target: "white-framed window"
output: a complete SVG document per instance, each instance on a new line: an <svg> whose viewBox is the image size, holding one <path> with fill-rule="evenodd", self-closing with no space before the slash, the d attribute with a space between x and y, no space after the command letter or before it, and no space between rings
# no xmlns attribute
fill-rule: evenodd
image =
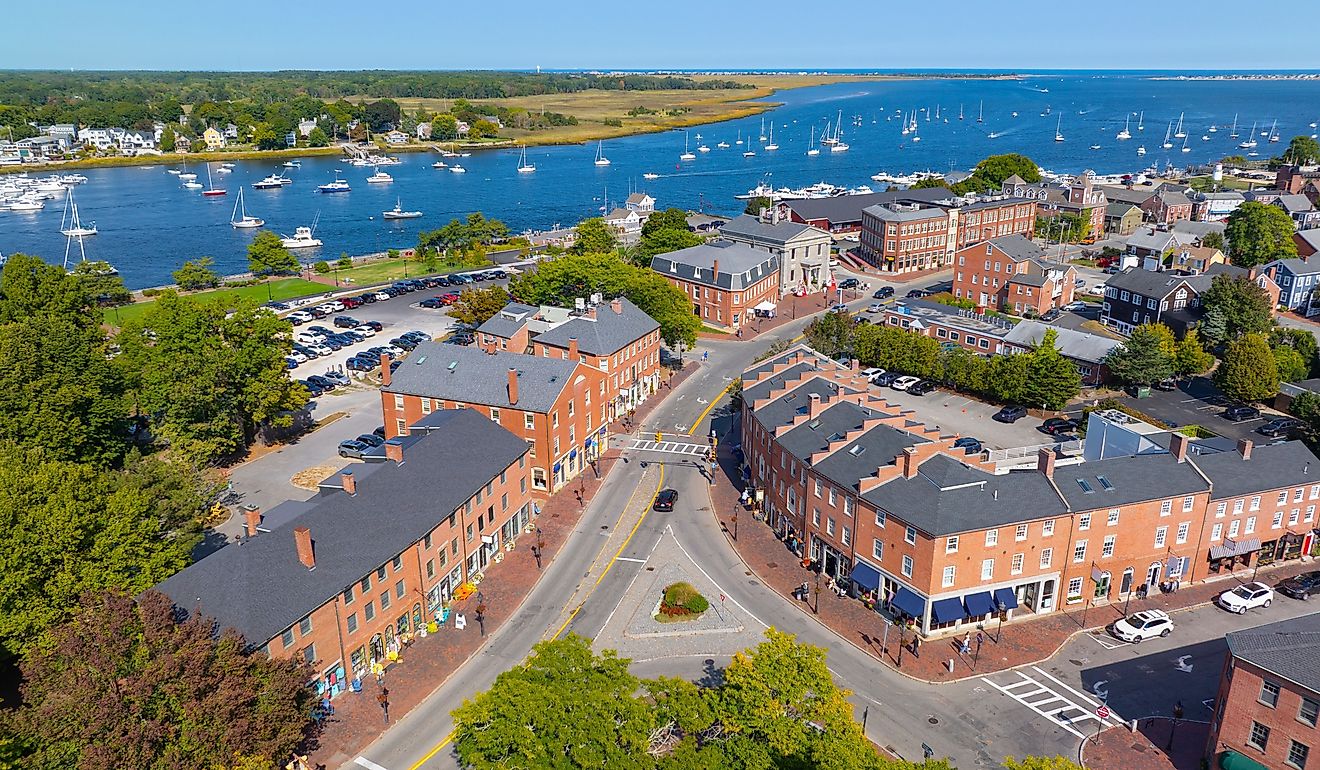
<svg viewBox="0 0 1320 770"><path fill-rule="evenodd" d="M1107 526L1114 526L1118 524L1120 515L1120 508L1113 508L1108 511L1107 518Z"/></svg>
<svg viewBox="0 0 1320 770"><path fill-rule="evenodd" d="M1236 515L1242 513L1244 509L1245 503L1245 499L1239 499L1234 502L1233 514Z"/></svg>
<svg viewBox="0 0 1320 770"><path fill-rule="evenodd" d="M987 581L993 579L994 563L994 559L983 559L981 567L981 581Z"/></svg>
<svg viewBox="0 0 1320 770"><path fill-rule="evenodd" d="M1282 527L1283 515L1284 515L1282 510L1277 510L1273 515L1271 525L1272 530Z"/></svg>
<svg viewBox="0 0 1320 770"><path fill-rule="evenodd" d="M850 544L851 538L850 528L844 525L841 529L841 541L842 545L847 546Z"/></svg>
<svg viewBox="0 0 1320 770"><path fill-rule="evenodd" d="M1167 534L1168 526L1163 526L1156 529L1155 534L1154 545L1157 549L1165 546L1167 538Z"/></svg>
<svg viewBox="0 0 1320 770"><path fill-rule="evenodd" d="M959 537L955 535L946 537L946 554L951 553L957 553L959 542Z"/></svg>
<svg viewBox="0 0 1320 770"><path fill-rule="evenodd" d="M836 506L836 499L835 490L832 486L827 488L828 505L832 506Z"/></svg>
<svg viewBox="0 0 1320 770"><path fill-rule="evenodd" d="M1087 540L1078 540L1074 547L1074 563L1081 563L1085 561L1087 546Z"/></svg>
<svg viewBox="0 0 1320 770"><path fill-rule="evenodd" d="M884 545L882 541L878 539L873 539L872 556L877 560L882 560L883 558Z"/></svg>
<svg viewBox="0 0 1320 770"><path fill-rule="evenodd" d="M1256 523L1256 516L1250 516L1245 521L1244 534L1249 535L1255 533Z"/></svg>
<svg viewBox="0 0 1320 770"><path fill-rule="evenodd" d="M1111 534L1106 536L1103 541L1102 548L1102 557L1107 558L1113 556L1116 538L1116 536Z"/></svg>
<svg viewBox="0 0 1320 770"><path fill-rule="evenodd" d="M1045 548L1040 551L1039 563L1041 569L1049 569L1052 565L1052 548Z"/></svg>
<svg viewBox="0 0 1320 770"><path fill-rule="evenodd" d="M1288 522L1290 526L1298 524L1300 519L1300 509L1293 508L1289 513L1289 518Z"/></svg>
<svg viewBox="0 0 1320 770"><path fill-rule="evenodd" d="M1238 536L1241 522L1241 520L1234 520L1230 523L1229 528L1228 537L1235 538Z"/></svg>
<svg viewBox="0 0 1320 770"><path fill-rule="evenodd" d="M1249 509L1252 511L1256 511L1260 509L1260 505L1261 497L1257 495L1251 498Z"/></svg>
<svg viewBox="0 0 1320 770"><path fill-rule="evenodd" d="M1304 521L1308 523L1314 521L1316 505L1310 505L1306 508L1306 512Z"/></svg>
<svg viewBox="0 0 1320 770"><path fill-rule="evenodd" d="M987 530L985 536L985 543L986 547L992 547L997 545L998 539L998 528Z"/></svg>
<svg viewBox="0 0 1320 770"><path fill-rule="evenodd" d="M813 479L813 493L816 498L822 498L821 485L819 479Z"/></svg>
<svg viewBox="0 0 1320 770"><path fill-rule="evenodd" d="M1079 515L1078 528L1081 531L1089 530L1091 522L1091 514L1087 513Z"/></svg>
<svg viewBox="0 0 1320 770"><path fill-rule="evenodd" d="M1320 484L1310 486L1309 499L1315 500L1316 499L1320 499Z"/></svg>
<svg viewBox="0 0 1320 770"><path fill-rule="evenodd" d="M1083 578L1078 577L1070 580L1067 587L1067 596L1069 599L1081 597Z"/></svg>
<svg viewBox="0 0 1320 770"><path fill-rule="evenodd" d="M1227 507L1227 501L1222 501L1217 504L1215 514L1217 518L1225 516Z"/></svg>
<svg viewBox="0 0 1320 770"><path fill-rule="evenodd" d="M852 498L848 496L843 496L843 512L845 516L852 517L854 512L854 503Z"/></svg>
<svg viewBox="0 0 1320 770"><path fill-rule="evenodd" d="M915 528L911 526L906 526L904 539L907 544L915 544L917 537Z"/></svg>
<svg viewBox="0 0 1320 770"><path fill-rule="evenodd" d="M1178 526L1175 540L1176 544L1182 544L1186 543L1189 535L1190 522L1181 522Z"/></svg>
<svg viewBox="0 0 1320 770"><path fill-rule="evenodd" d="M1285 505L1288 501L1288 490L1280 490L1278 493L1278 498L1275 505Z"/></svg>
<svg viewBox="0 0 1320 770"><path fill-rule="evenodd" d="M1165 516L1170 515L1172 508L1172 500L1164 500L1161 504L1160 515Z"/></svg>
<svg viewBox="0 0 1320 770"><path fill-rule="evenodd" d="M885 511L881 509L877 509L875 515L875 522L877 527L884 528L887 520L887 515Z"/></svg>
<svg viewBox="0 0 1320 770"><path fill-rule="evenodd" d="M1294 490L1293 503L1302 501L1304 497L1304 489L1300 487Z"/></svg>
<svg viewBox="0 0 1320 770"><path fill-rule="evenodd" d="M904 555L902 559L902 565L901 572L904 577L911 577L913 570L913 561L912 557L908 555Z"/></svg>
<svg viewBox="0 0 1320 770"><path fill-rule="evenodd" d="M826 531L829 536L833 536L835 533L835 520L831 517L827 517L826 522Z"/></svg>
<svg viewBox="0 0 1320 770"><path fill-rule="evenodd" d="M1024 554L1020 553L1017 553L1012 556L1011 565L1011 574L1016 575L1021 574L1023 570L1024 560Z"/></svg>
<svg viewBox="0 0 1320 770"><path fill-rule="evenodd" d="M1048 537L1054 535L1055 524L1055 520L1048 520L1042 523L1042 535Z"/></svg>
<svg viewBox="0 0 1320 770"><path fill-rule="evenodd" d="M1194 500L1194 496L1184 496L1183 501L1182 508L1183 512L1189 512L1193 510Z"/></svg>
<svg viewBox="0 0 1320 770"><path fill-rule="evenodd" d="M1210 540L1213 542L1219 541L1221 538L1223 530L1223 523L1217 523L1213 525Z"/></svg>
<svg viewBox="0 0 1320 770"><path fill-rule="evenodd" d="M1028 524L1020 524L1016 526L1015 537L1015 541L1021 542L1027 539L1028 533Z"/></svg>
<svg viewBox="0 0 1320 770"><path fill-rule="evenodd" d="M956 574L956 566L950 565L943 568L942 579L942 587L949 587L954 586Z"/></svg>

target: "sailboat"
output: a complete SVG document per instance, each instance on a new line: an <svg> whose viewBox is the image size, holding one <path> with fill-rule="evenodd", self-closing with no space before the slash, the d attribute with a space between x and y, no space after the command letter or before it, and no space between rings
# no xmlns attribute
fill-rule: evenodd
<svg viewBox="0 0 1320 770"><path fill-rule="evenodd" d="M960 102L960 107L958 119L961 121L965 119L963 106Z"/></svg>
<svg viewBox="0 0 1320 770"><path fill-rule="evenodd" d="M1180 116L1178 120L1176 129L1174 135L1173 133L1174 138L1185 138L1186 134L1183 127L1183 123L1184 113L1180 113Z"/></svg>
<svg viewBox="0 0 1320 770"><path fill-rule="evenodd" d="M391 210L384 211L382 214L383 219L389 220L417 218L423 216L423 212L419 211L404 211L401 207L401 199L396 199L396 206Z"/></svg>
<svg viewBox="0 0 1320 770"><path fill-rule="evenodd" d="M1239 143L1238 147L1242 149L1249 149L1257 147L1257 142L1254 137L1256 129L1256 125L1254 121L1252 128L1246 140Z"/></svg>
<svg viewBox="0 0 1320 770"><path fill-rule="evenodd" d="M519 164L517 168L518 173L522 174L533 173L536 171L536 166L527 160L526 151L526 145L524 144L522 148L521 156Z"/></svg>
<svg viewBox="0 0 1320 770"><path fill-rule="evenodd" d="M246 213L242 189L240 186L233 213L231 215L231 225L236 228L242 229L259 228L265 224L264 220L251 216Z"/></svg>
<svg viewBox="0 0 1320 770"><path fill-rule="evenodd" d="M806 153L809 156L814 156L819 155L820 149L816 146L816 142L814 136L814 126L812 126L809 141L809 148Z"/></svg>
<svg viewBox="0 0 1320 770"><path fill-rule="evenodd" d="M1137 130L1139 131L1144 131L1144 109L1139 114L1139 118Z"/></svg>
<svg viewBox="0 0 1320 770"><path fill-rule="evenodd" d="M1187 153L1191 151L1187 144L1187 140L1185 135L1183 141L1183 145L1180 152Z"/></svg>
<svg viewBox="0 0 1320 770"><path fill-rule="evenodd" d="M742 140L740 129L739 129L736 140L735 144L739 146L743 145L743 138Z"/></svg>
<svg viewBox="0 0 1320 770"><path fill-rule="evenodd" d="M750 157L754 157L756 154L753 144L749 136L744 152L742 154L744 158Z"/></svg>
<svg viewBox="0 0 1320 770"><path fill-rule="evenodd" d="M1161 146L1165 149L1169 149L1173 147L1170 137L1172 133L1172 123L1171 121L1166 130L1166 136Z"/></svg>
<svg viewBox="0 0 1320 770"><path fill-rule="evenodd" d="M842 152L848 150L850 146L842 141L841 122L841 109L835 124L834 133L830 147L831 152Z"/></svg>
<svg viewBox="0 0 1320 770"><path fill-rule="evenodd" d="M976 120L977 123L984 123L983 116L983 100L981 100L978 111L978 116Z"/></svg>
<svg viewBox="0 0 1320 770"><path fill-rule="evenodd" d="M767 140L764 117L762 116L759 137L760 142L766 142Z"/></svg>
<svg viewBox="0 0 1320 770"><path fill-rule="evenodd" d="M1277 131L1277 119L1272 123L1267 140L1271 143L1276 143L1280 141L1280 136Z"/></svg>
<svg viewBox="0 0 1320 770"><path fill-rule="evenodd" d="M779 149L779 146L774 142L773 133L773 121L770 127L768 143L766 144L764 149L768 151L774 151Z"/></svg>
<svg viewBox="0 0 1320 770"><path fill-rule="evenodd" d="M594 161L594 165L602 167L610 165L610 160L603 155L603 141L598 142L598 150Z"/></svg>
<svg viewBox="0 0 1320 770"><path fill-rule="evenodd" d="M227 191L222 188L215 188L212 181L210 164L207 165L208 179L208 188L201 195L208 197L217 197L226 195Z"/></svg>
<svg viewBox="0 0 1320 770"><path fill-rule="evenodd" d="M1233 123L1230 132L1229 137L1232 139L1237 139L1239 135L1236 128L1238 116L1235 112Z"/></svg>
<svg viewBox="0 0 1320 770"><path fill-rule="evenodd" d="M1061 121L1062 113L1058 117L1056 128L1056 134L1054 138L1054 142L1061 142L1065 141L1065 137L1061 134Z"/></svg>
<svg viewBox="0 0 1320 770"><path fill-rule="evenodd" d="M1208 128L1208 133L1215 133L1219 130L1215 124L1211 124Z"/></svg>
<svg viewBox="0 0 1320 770"><path fill-rule="evenodd" d="M685 147L684 151L680 156L680 161L687 161L694 160L696 156L688 149L688 135L685 130Z"/></svg>
<svg viewBox="0 0 1320 770"><path fill-rule="evenodd" d="M81 223L77 205L73 198L73 193L70 189L66 198L65 210L61 218L60 233L71 238L95 235L98 231L94 222L88 227L84 227Z"/></svg>
<svg viewBox="0 0 1320 770"><path fill-rule="evenodd" d="M1125 125L1123 130L1116 135L1116 139L1121 140L1127 140L1131 138L1131 134L1129 130L1130 116L1126 116L1125 119Z"/></svg>

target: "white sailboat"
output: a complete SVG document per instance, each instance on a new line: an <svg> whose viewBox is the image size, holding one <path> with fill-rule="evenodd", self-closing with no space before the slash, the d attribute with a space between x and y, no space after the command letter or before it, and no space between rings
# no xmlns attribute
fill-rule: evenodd
<svg viewBox="0 0 1320 770"><path fill-rule="evenodd" d="M1174 138L1185 138L1186 134L1183 127L1183 123L1184 113L1180 113L1180 116L1177 122L1177 126L1174 135L1173 133Z"/></svg>
<svg viewBox="0 0 1320 770"><path fill-rule="evenodd" d="M812 126L809 141L808 149L806 153L809 156L814 156L819 155L820 151L816 144L814 136L814 126Z"/></svg>
<svg viewBox="0 0 1320 770"><path fill-rule="evenodd" d="M603 155L603 141L598 142L598 150L593 164L600 167L609 166L611 161Z"/></svg>
<svg viewBox="0 0 1320 770"><path fill-rule="evenodd" d="M759 141L766 142L767 140L764 117L761 117L761 123L759 137Z"/></svg>
<svg viewBox="0 0 1320 770"><path fill-rule="evenodd" d="M836 121L832 143L830 145L830 151L833 153L847 151L850 147L842 141L841 120L841 109L838 118Z"/></svg>
<svg viewBox="0 0 1320 770"><path fill-rule="evenodd" d="M1271 143L1276 143L1280 141L1280 136L1277 130L1277 119L1272 123L1267 140Z"/></svg>
<svg viewBox="0 0 1320 770"><path fill-rule="evenodd" d="M1125 119L1125 125L1123 130L1116 135L1116 139L1121 140L1128 140L1131 138L1131 134L1129 130L1130 116L1126 116Z"/></svg>
<svg viewBox="0 0 1320 770"><path fill-rule="evenodd" d="M983 117L983 100L979 102L978 115L976 121L979 124L984 122Z"/></svg>
<svg viewBox="0 0 1320 770"><path fill-rule="evenodd" d="M965 119L963 106L960 102L960 106L958 119L961 121Z"/></svg>
<svg viewBox="0 0 1320 770"><path fill-rule="evenodd" d="M98 231L94 222L85 228L80 221L78 208L71 189L67 195L65 209L61 219L60 232L67 237L80 237L95 235Z"/></svg>
<svg viewBox="0 0 1320 770"><path fill-rule="evenodd" d="M401 207L401 199L396 199L396 206L391 210L384 211L382 214L383 219L390 220L419 218L424 215L422 211L404 211Z"/></svg>
<svg viewBox="0 0 1320 770"><path fill-rule="evenodd" d="M1230 131L1229 137L1232 139L1237 139L1239 135L1236 127L1238 118L1238 114L1235 113L1234 119Z"/></svg>
<svg viewBox="0 0 1320 770"><path fill-rule="evenodd" d="M1191 151L1187 144L1187 140L1185 135L1183 141L1183 145L1181 149L1181 153L1188 153Z"/></svg>
<svg viewBox="0 0 1320 770"><path fill-rule="evenodd" d="M685 147L684 151L680 156L680 161L687 161L694 160L696 156L689 150L688 143L688 134L685 130Z"/></svg>
<svg viewBox="0 0 1320 770"><path fill-rule="evenodd" d="M1144 131L1144 109L1139 114L1139 118L1138 125L1137 129L1139 132Z"/></svg>
<svg viewBox="0 0 1320 770"><path fill-rule="evenodd" d="M740 129L739 129L736 140L735 144L739 146L743 145L743 138L742 140Z"/></svg>
<svg viewBox="0 0 1320 770"><path fill-rule="evenodd" d="M1173 147L1173 145L1170 138L1172 133L1172 123L1171 121L1166 130L1166 136L1161 146L1165 149L1169 149Z"/></svg>
<svg viewBox="0 0 1320 770"><path fill-rule="evenodd" d="M1065 141L1065 137L1061 134L1061 120L1062 114L1059 114L1056 126L1056 133L1054 139L1055 142L1061 142Z"/></svg>
<svg viewBox="0 0 1320 770"><path fill-rule="evenodd" d="M726 141L720 141L715 147L722 149L726 149L730 147L729 143Z"/></svg>
<svg viewBox="0 0 1320 770"><path fill-rule="evenodd" d="M770 126L768 143L766 144L764 149L768 151L775 151L779 149L779 146L774 142L773 131L773 121Z"/></svg>
<svg viewBox="0 0 1320 770"><path fill-rule="evenodd" d="M247 214L245 208L242 188L240 186L233 213L231 215L231 225L236 228L244 229L259 228L265 224L264 220Z"/></svg>
<svg viewBox="0 0 1320 770"><path fill-rule="evenodd" d="M1257 147L1257 142L1255 138L1256 125L1254 121L1253 123L1251 131L1248 135L1247 139L1239 143L1238 147L1242 149L1251 149Z"/></svg>
<svg viewBox="0 0 1320 770"><path fill-rule="evenodd" d="M523 174L534 173L536 170L536 166L527 160L526 151L526 145L524 144L522 148L521 156L519 164L517 168L518 173Z"/></svg>

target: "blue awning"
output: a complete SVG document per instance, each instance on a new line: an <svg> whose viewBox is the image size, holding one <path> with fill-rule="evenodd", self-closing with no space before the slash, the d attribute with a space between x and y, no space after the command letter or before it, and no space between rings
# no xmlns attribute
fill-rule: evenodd
<svg viewBox="0 0 1320 770"><path fill-rule="evenodd" d="M956 621L967 617L961 600L956 598L936 600L932 605L932 615L934 622L942 624Z"/></svg>
<svg viewBox="0 0 1320 770"><path fill-rule="evenodd" d="M900 587L898 591L892 598L893 607L913 618L920 618L924 615L925 603L924 599L905 587Z"/></svg>
<svg viewBox="0 0 1320 770"><path fill-rule="evenodd" d="M974 617L982 616L990 613L994 611L994 600L989 592L979 592L964 596L964 601L968 615Z"/></svg>
<svg viewBox="0 0 1320 770"><path fill-rule="evenodd" d="M860 588L865 590L874 591L878 588L880 581L880 573L870 565L862 561L857 560L853 567L850 576L852 581Z"/></svg>
<svg viewBox="0 0 1320 770"><path fill-rule="evenodd" d="M1019 605L1013 590L1009 588L1000 588L995 590L994 598L1002 610L1016 609Z"/></svg>

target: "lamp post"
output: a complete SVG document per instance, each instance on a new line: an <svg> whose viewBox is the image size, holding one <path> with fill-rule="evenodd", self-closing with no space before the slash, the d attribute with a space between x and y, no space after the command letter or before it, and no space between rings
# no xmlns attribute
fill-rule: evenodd
<svg viewBox="0 0 1320 770"><path fill-rule="evenodd" d="M1169 737L1165 748L1167 752L1172 750L1176 729L1183 715L1184 711L1181 701L1177 701L1174 706L1173 711L1173 717L1171 721Z"/></svg>
<svg viewBox="0 0 1320 770"><path fill-rule="evenodd" d="M477 593L477 604L475 608L475 618L478 623L481 636L485 636L484 629L484 625L485 613L487 608L484 599L484 595L480 592Z"/></svg>
<svg viewBox="0 0 1320 770"><path fill-rule="evenodd" d="M819 603L821 583L821 572L817 571L815 575L815 603L813 613L819 615Z"/></svg>
<svg viewBox="0 0 1320 770"><path fill-rule="evenodd" d="M900 628L899 632L900 636L899 643L897 661L897 666L901 668L903 656L903 651L906 645L906 627L896 616L893 621Z"/></svg>
<svg viewBox="0 0 1320 770"><path fill-rule="evenodd" d="M738 538L738 510L740 502L735 501L733 508L732 519L733 529L732 533L733 539L736 542Z"/></svg>

